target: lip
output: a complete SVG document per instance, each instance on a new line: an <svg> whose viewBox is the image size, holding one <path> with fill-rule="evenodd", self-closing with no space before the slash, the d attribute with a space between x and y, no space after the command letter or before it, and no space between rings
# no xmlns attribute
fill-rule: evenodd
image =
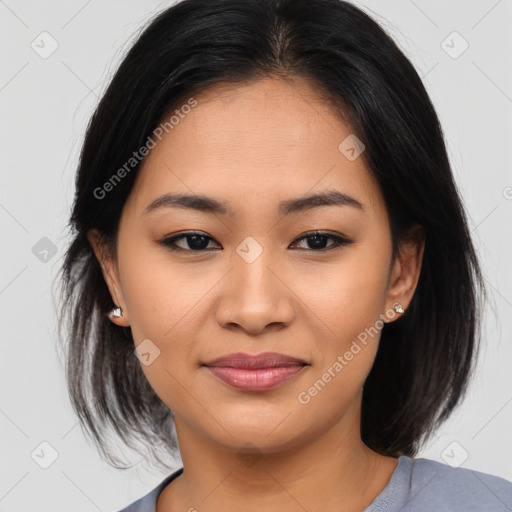
<svg viewBox="0 0 512 512"><path fill-rule="evenodd" d="M236 353L221 357L203 364L213 375L223 382L235 388L247 391L264 391L275 387L296 377L308 364L301 359L274 352L268 352L256 355L251 355L243 353Z"/></svg>
<svg viewBox="0 0 512 512"><path fill-rule="evenodd" d="M304 365L307 364L304 360L283 354L274 352L267 352L254 355L243 353L235 353L220 357L216 359L203 364L204 366L211 367L227 367L251 369L259 369L280 366Z"/></svg>

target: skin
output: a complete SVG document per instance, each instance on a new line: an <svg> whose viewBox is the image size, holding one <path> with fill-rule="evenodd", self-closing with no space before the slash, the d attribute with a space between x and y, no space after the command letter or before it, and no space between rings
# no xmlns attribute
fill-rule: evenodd
<svg viewBox="0 0 512 512"><path fill-rule="evenodd" d="M401 244L401 259L392 260L390 221L378 186L360 158L350 162L337 147L353 131L305 80L266 79L244 86L222 85L195 96L198 103L148 154L124 208L120 222L117 259L110 257L94 229L88 235L115 303L122 307L123 317L111 320L121 326L131 326L136 346L147 338L161 351L150 365L140 365L153 389L174 414L184 473L165 488L157 501L157 511L195 510L294 511L362 511L385 487L397 465L397 459L378 454L361 442L360 429L362 386L372 366L381 333L373 337L324 388L305 405L296 398L314 384L349 348L358 335L384 315L386 322L394 321L401 315L389 313L397 301L406 309L417 286L424 246L421 236ZM310 365L293 379L270 391L253 393L237 390L219 381L200 363L235 352L257 353L275 351L305 360ZM234 216L162 207L144 215L144 209L163 193L195 193L229 202ZM348 194L363 204L363 210L349 206L324 206L280 218L277 213L278 202L332 189ZM207 250L193 252L185 237L175 242L187 252L171 252L160 240L194 229L210 237ZM303 236L314 230L330 231L354 242L322 253ZM250 235L264 251L250 264L235 249ZM244 460L239 456L250 442L258 455ZM325 246L336 244L333 239L325 238Z"/></svg>

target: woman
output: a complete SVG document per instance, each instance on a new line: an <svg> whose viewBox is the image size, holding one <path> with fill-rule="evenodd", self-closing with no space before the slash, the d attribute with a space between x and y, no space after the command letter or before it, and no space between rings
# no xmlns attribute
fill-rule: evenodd
<svg viewBox="0 0 512 512"><path fill-rule="evenodd" d="M141 440L159 465L162 455L179 453L184 466L123 511L316 510L356 511L441 510L506 510L512 506L512 483L498 477L414 457L421 445L461 401L476 360L483 297L482 277L460 198L453 179L437 115L416 71L388 35L360 9L340 0L184 0L158 15L139 37L114 76L89 125L80 160L71 225L75 233L63 266L64 304L71 328L67 348L69 390L76 412L109 463L123 466L106 444L106 430L113 428L130 448Z"/></svg>

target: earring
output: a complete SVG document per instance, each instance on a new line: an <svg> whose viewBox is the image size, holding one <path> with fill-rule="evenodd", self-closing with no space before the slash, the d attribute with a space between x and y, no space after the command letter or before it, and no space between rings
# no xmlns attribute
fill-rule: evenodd
<svg viewBox="0 0 512 512"><path fill-rule="evenodd" d="M112 317L117 318L121 318L122 316L122 308L119 306L115 306L117 307L113 308L110 314Z"/></svg>
<svg viewBox="0 0 512 512"><path fill-rule="evenodd" d="M404 313L404 310L401 304L400 303L396 303L395 305L394 303L394 309L396 313L400 313L400 314Z"/></svg>

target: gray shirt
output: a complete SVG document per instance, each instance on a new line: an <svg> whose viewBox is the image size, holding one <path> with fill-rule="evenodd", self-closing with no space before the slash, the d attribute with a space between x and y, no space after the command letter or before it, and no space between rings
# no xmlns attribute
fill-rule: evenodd
<svg viewBox="0 0 512 512"><path fill-rule="evenodd" d="M398 464L386 486L363 512L512 512L512 483L502 478L485 473L463 468L455 468L439 462L422 458L416 459L403 455L398 457ZM157 487L141 498L118 512L156 512L157 498L164 487L184 471L180 468L162 481Z"/></svg>

